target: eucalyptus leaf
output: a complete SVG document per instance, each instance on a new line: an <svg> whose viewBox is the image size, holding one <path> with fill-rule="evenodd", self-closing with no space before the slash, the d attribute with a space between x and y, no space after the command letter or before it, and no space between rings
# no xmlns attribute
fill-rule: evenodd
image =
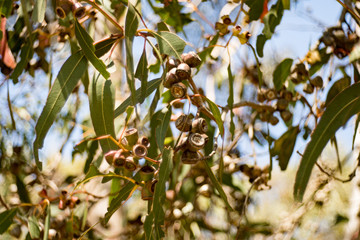
<svg viewBox="0 0 360 240"><path fill-rule="evenodd" d="M276 69L274 70L273 77L273 82L276 89L278 91L281 89L287 78L290 74L291 68L293 61L293 60L289 58L285 58L281 63L277 65Z"/></svg>
<svg viewBox="0 0 360 240"><path fill-rule="evenodd" d="M0 234L3 234L10 226L13 222L13 218L14 218L16 214L18 209L17 208L13 208L8 210L7 210L1 213L0 214Z"/></svg>
<svg viewBox="0 0 360 240"><path fill-rule="evenodd" d="M221 136L224 136L224 127L223 122L221 118L221 114L219 109L217 105L209 99L205 97L204 97L207 102L209 106L210 110L212 113L219 128L219 129Z"/></svg>
<svg viewBox="0 0 360 240"><path fill-rule="evenodd" d="M156 141L159 148L161 151L164 147L164 142L166 135L167 130L169 127L170 120L172 112L171 109L171 107L167 107L162 110L162 113L158 119L158 126L156 129Z"/></svg>
<svg viewBox="0 0 360 240"><path fill-rule="evenodd" d="M177 35L173 33L165 31L160 31L158 32L151 32L155 37L157 40L161 54L165 54L181 59L181 55L186 45L186 42Z"/></svg>
<svg viewBox="0 0 360 240"><path fill-rule="evenodd" d="M33 56L34 50L31 43L33 42L31 41L30 40L26 42L21 49L20 57L21 59L17 64L13 72L10 77L15 85L18 81L18 79L21 74L32 57Z"/></svg>
<svg viewBox="0 0 360 240"><path fill-rule="evenodd" d="M35 22L43 22L45 16L45 12L47 4L47 1L45 0L36 0L35 5L33 10L32 19Z"/></svg>
<svg viewBox="0 0 360 240"><path fill-rule="evenodd" d="M38 219L33 215L31 215L28 220L28 227L30 235L32 239L39 238L40 236L40 228L38 223Z"/></svg>
<svg viewBox="0 0 360 240"><path fill-rule="evenodd" d="M141 56L135 73L135 77L141 80L141 97L139 101L139 103L143 103L144 99L145 101L147 88L148 70L147 65L148 65L146 53L145 48ZM136 93L135 94L136 96Z"/></svg>
<svg viewBox="0 0 360 240"><path fill-rule="evenodd" d="M319 156L330 139L335 135L336 131L348 121L351 116L360 112L360 83L355 83L338 94L329 104L321 118L311 137L311 139L306 148L296 175L294 190L294 196L296 200L302 201L304 193L310 177L312 169Z"/></svg>

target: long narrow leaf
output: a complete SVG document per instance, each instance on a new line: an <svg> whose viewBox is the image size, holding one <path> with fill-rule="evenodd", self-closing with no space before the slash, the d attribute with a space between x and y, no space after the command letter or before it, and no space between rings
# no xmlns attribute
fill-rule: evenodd
<svg viewBox="0 0 360 240"><path fill-rule="evenodd" d="M106 80L101 76L97 73L98 77L93 78L90 84L89 93L89 98L90 112L93 125L95 132L98 137L100 136L109 135L115 138L114 121L114 109L115 95L115 91L110 80ZM114 149L117 149L117 145L109 139L101 139L100 142L103 152L107 152Z"/></svg>
<svg viewBox="0 0 360 240"><path fill-rule="evenodd" d="M17 64L10 78L12 79L14 84L18 83L18 79L21 74L28 63L32 57L34 52L32 45L31 46L32 41L28 41L22 48L21 50L20 57L21 59Z"/></svg>
<svg viewBox="0 0 360 240"><path fill-rule="evenodd" d="M94 47L92 38L90 37L86 31L78 22L79 21L75 21L75 34L80 46L81 46L83 52L85 56L99 72L103 75L105 79L108 79L110 76L109 72L106 69L106 67L104 63L96 56L95 51L95 47Z"/></svg>
<svg viewBox="0 0 360 240"><path fill-rule="evenodd" d="M2 234L9 228L13 221L13 219L16 214L18 209L16 208L12 208L12 209L4 211L5 212L0 213L0 234Z"/></svg>
<svg viewBox="0 0 360 240"><path fill-rule="evenodd" d="M172 111L171 112L171 107L167 108L164 108L161 113L163 113L160 115L160 119L158 119L158 126L156 129L156 139L159 149L163 149L164 147L164 142L166 135L167 130L169 127L170 120Z"/></svg>
<svg viewBox="0 0 360 240"><path fill-rule="evenodd" d="M351 116L360 112L360 83L356 83L341 92L330 102L312 135L311 139L305 150L304 154L297 172L294 188L294 198L301 201L302 199L312 171L312 169L319 156L330 139L330 138L334 136L337 130L347 122Z"/></svg>
<svg viewBox="0 0 360 240"><path fill-rule="evenodd" d="M79 52L69 57L60 70L58 75L49 93L46 103L38 120L35 129L36 134L36 138L33 144L34 152L36 163L39 169L43 169L38 155L38 149L42 148L45 137L48 131L55 120L56 116L60 111L64 105L70 94L77 84L79 80L86 70L87 61L83 56L82 52Z"/></svg>
<svg viewBox="0 0 360 240"><path fill-rule="evenodd" d="M147 64L148 65L146 53L146 51L144 50L139 61L135 74L135 77L141 80L141 97L139 102L142 104L146 97L147 86L148 72Z"/></svg>
<svg viewBox="0 0 360 240"><path fill-rule="evenodd" d="M41 23L44 19L45 13L47 2L46 0L36 0L36 1L33 12L32 16L32 20L35 22L39 22Z"/></svg>
<svg viewBox="0 0 360 240"><path fill-rule="evenodd" d="M147 87L147 89L145 97L148 97L153 91L157 89L160 84L162 80L161 78L158 78L148 82ZM131 99L129 96L127 99L122 102L122 104L115 109L115 118L117 117L124 112L125 112L126 108L131 105ZM136 97L136 102L137 104L140 100L142 96L141 95L141 88L137 89L135 93Z"/></svg>
<svg viewBox="0 0 360 240"><path fill-rule="evenodd" d="M134 36L138 27L139 22L136 14L134 6L130 3L128 3L128 9L126 17L125 39L126 57L126 70L127 82L129 86L131 92L131 96L132 104L135 105L136 103L135 80L134 71L133 55L133 52L132 52Z"/></svg>

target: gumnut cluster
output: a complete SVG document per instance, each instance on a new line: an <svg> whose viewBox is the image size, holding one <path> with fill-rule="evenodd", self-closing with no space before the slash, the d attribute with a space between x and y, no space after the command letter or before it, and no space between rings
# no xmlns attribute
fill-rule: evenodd
<svg viewBox="0 0 360 240"><path fill-rule="evenodd" d="M181 157L181 161L185 164L196 164L201 158L198 151L204 148L209 139L206 133L208 130L208 126L206 120L203 118L199 117L195 119L192 114L187 115L182 113L176 120L175 125L178 130L182 132L187 132L188 134L187 136L181 139L179 144L177 148L182 150L183 152Z"/></svg>
<svg viewBox="0 0 360 240"><path fill-rule="evenodd" d="M322 88L323 86L323 79L319 76L312 78L309 77L309 72L308 72L304 63L299 63L297 64L296 64L291 73L291 81L295 84L305 83L303 87L303 91L308 94L309 94L313 93L315 88Z"/></svg>
<svg viewBox="0 0 360 240"><path fill-rule="evenodd" d="M132 175L134 171L139 168L138 172L140 176L142 188L141 195L143 200L148 200L152 199L154 192L155 186L158 180L154 179L156 170L153 166L146 164L142 166L139 165L139 159L147 159L148 149L150 145L149 139L145 136L139 137L138 131L134 128L130 128L125 131L122 139L121 140L122 149L109 151L109 152L105 154L105 159L109 164L115 168L121 169L125 175Z"/></svg>
<svg viewBox="0 0 360 240"><path fill-rule="evenodd" d="M85 7L82 4L75 0L57 0L56 3L56 8L55 10L58 17L62 19L66 17L68 14L68 13L72 12L75 18L81 18L85 15L86 11Z"/></svg>
<svg viewBox="0 0 360 240"><path fill-rule="evenodd" d="M167 71L165 79L163 86L170 89L171 95L175 98L183 98L187 93L187 87L184 82L191 77L191 68L194 68L200 65L201 61L200 57L194 52L188 52L190 53L185 53L181 55L182 62L177 59L169 59L166 64L168 73Z"/></svg>
<svg viewBox="0 0 360 240"><path fill-rule="evenodd" d="M269 175L269 167L268 165L263 168L258 167L257 165L251 166L246 165L248 164L244 164L239 166L239 170L247 176L249 177L249 182L254 185L254 186L256 190L261 190L268 189L271 187L268 185Z"/></svg>
<svg viewBox="0 0 360 240"><path fill-rule="evenodd" d="M71 210L72 209L77 205L80 204L81 201L80 200L77 196L69 196L67 191L66 190L62 190L60 195L59 197L59 201L58 208L61 210L63 210L67 208L68 206Z"/></svg>
<svg viewBox="0 0 360 240"><path fill-rule="evenodd" d="M296 101L292 92L285 89L281 89L280 91L276 91L276 90L271 88L267 89L262 88L258 90L257 96L257 100L262 103L263 102L274 102L273 107L268 108L264 108L259 112L259 116L260 120L264 122L268 122L272 125L276 125L280 120L273 114L277 111L279 112L282 119L286 122L290 121L293 115L288 109L289 103Z"/></svg>

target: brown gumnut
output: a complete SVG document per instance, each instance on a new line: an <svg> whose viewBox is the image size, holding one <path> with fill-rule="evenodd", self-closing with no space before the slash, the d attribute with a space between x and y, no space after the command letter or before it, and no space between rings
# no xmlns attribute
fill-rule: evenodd
<svg viewBox="0 0 360 240"><path fill-rule="evenodd" d="M115 168L119 168L124 166L126 161L126 156L124 154L123 150L117 150L115 154L113 160L113 164L112 164Z"/></svg>
<svg viewBox="0 0 360 240"><path fill-rule="evenodd" d="M182 155L181 158L182 163L187 164L195 164L199 161L200 157L198 153L197 152L193 152L189 150L185 150Z"/></svg>
<svg viewBox="0 0 360 240"><path fill-rule="evenodd" d="M147 148L151 147L150 146L150 142L148 138L149 137L143 136L139 138L137 143L142 145L146 147Z"/></svg>
<svg viewBox="0 0 360 240"><path fill-rule="evenodd" d="M144 158L147 154L147 148L143 145L139 144L135 144L137 145L134 145L133 149L133 153L136 157L140 158Z"/></svg>
<svg viewBox="0 0 360 240"><path fill-rule="evenodd" d="M286 109L287 109L289 102L286 100L282 98L278 99L278 100L276 104L276 109L280 111L282 111Z"/></svg>
<svg viewBox="0 0 360 240"><path fill-rule="evenodd" d="M195 133L201 133L199 134L206 133L208 130L208 125L205 119L203 118L199 118L195 119L192 123L191 131Z"/></svg>
<svg viewBox="0 0 360 240"><path fill-rule="evenodd" d="M178 130L183 132L187 132L191 130L193 115L191 115L181 114L177 119L175 122L175 125Z"/></svg>
<svg viewBox="0 0 360 240"><path fill-rule="evenodd" d="M167 70L169 71L174 68L175 68L181 63L180 60L176 59L170 58L166 63Z"/></svg>
<svg viewBox="0 0 360 240"><path fill-rule="evenodd" d="M172 85L170 89L171 93L171 95L175 98L182 98L186 95L187 91L187 86L184 84L180 82L178 83L176 83Z"/></svg>
<svg viewBox="0 0 360 240"><path fill-rule="evenodd" d="M310 80L311 85L313 85L315 87L322 88L323 86L323 80L321 76L316 76L316 77Z"/></svg>
<svg viewBox="0 0 360 240"><path fill-rule="evenodd" d="M286 122L292 119L292 115L293 116L291 112L287 110L285 110L280 113L281 117L282 118L284 122Z"/></svg>
<svg viewBox="0 0 360 240"><path fill-rule="evenodd" d="M196 133L190 133L187 139L187 149L191 151L195 152L204 148L206 143L206 139L202 134Z"/></svg>
<svg viewBox="0 0 360 240"><path fill-rule="evenodd" d="M124 138L127 140L127 144L132 147L133 146L137 143L138 139L138 133L137 129L133 128L132 128L125 130Z"/></svg>
<svg viewBox="0 0 360 240"><path fill-rule="evenodd" d="M269 123L272 125L274 125L274 126L278 124L279 120L276 116L272 115L271 115L269 119Z"/></svg>
<svg viewBox="0 0 360 240"><path fill-rule="evenodd" d="M163 86L167 88L171 88L172 85L176 83L180 82L180 81L177 76L176 73L176 69L178 68L172 68L168 73L167 71L164 82Z"/></svg>
<svg viewBox="0 0 360 240"><path fill-rule="evenodd" d="M75 18L82 18L84 16L86 11L84 6L80 3L78 2L74 2L72 6L72 11Z"/></svg>
<svg viewBox="0 0 360 240"><path fill-rule="evenodd" d="M179 80L184 80L188 79L191 75L191 69L189 65L185 63L182 63L178 65L176 69L176 75Z"/></svg>
<svg viewBox="0 0 360 240"><path fill-rule="evenodd" d="M257 100L260 102L264 102L266 100L265 91L262 89L258 89L257 94Z"/></svg>
<svg viewBox="0 0 360 240"><path fill-rule="evenodd" d="M132 172L132 171L136 170L137 167L135 162L132 156L128 156L126 159L125 165L125 169L127 169L127 170Z"/></svg>
<svg viewBox="0 0 360 240"><path fill-rule="evenodd" d="M311 83L306 83L303 88L303 91L308 94L312 94L314 92L314 88L313 85L309 84Z"/></svg>
<svg viewBox="0 0 360 240"><path fill-rule="evenodd" d="M192 52L184 53L181 56L182 59L189 67L194 68L200 65L201 63L201 59L194 51L190 51Z"/></svg>
<svg viewBox="0 0 360 240"><path fill-rule="evenodd" d="M293 97L293 95L291 91L285 90L281 90L280 93L280 97L283 98L289 102L291 102Z"/></svg>
<svg viewBox="0 0 360 240"><path fill-rule="evenodd" d="M112 165L114 160L114 157L117 152L117 150L112 150L108 152L107 152L104 157L105 157L105 159L109 165Z"/></svg>
<svg viewBox="0 0 360 240"><path fill-rule="evenodd" d="M267 89L265 93L265 95L266 99L270 101L276 99L277 95L276 91L273 89Z"/></svg>

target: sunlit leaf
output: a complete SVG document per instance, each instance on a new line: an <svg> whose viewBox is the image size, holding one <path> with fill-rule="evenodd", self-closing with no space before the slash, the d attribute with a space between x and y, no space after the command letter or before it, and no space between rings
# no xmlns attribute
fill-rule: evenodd
<svg viewBox="0 0 360 240"><path fill-rule="evenodd" d="M166 107L168 108L164 108L161 113L162 113L158 119L158 126L156 129L156 141L159 148L161 151L164 147L164 142L167 130L169 127L170 120L172 111L171 112L171 107Z"/></svg>
<svg viewBox="0 0 360 240"><path fill-rule="evenodd" d="M40 23L44 20L46 7L47 5L47 1L45 0L36 0L35 5L33 10L32 19L35 22L40 22Z"/></svg>
<svg viewBox="0 0 360 240"><path fill-rule="evenodd" d="M161 78L158 78L148 82L147 87L147 89L145 97L148 97L153 91L157 89L157 88L160 84L162 80ZM122 102L122 104L115 109L115 118L117 117L124 112L129 105L131 105L131 99L129 96L127 99ZM141 95L141 90L140 88L136 90L136 102L137 104L140 100L142 96Z"/></svg>
<svg viewBox="0 0 360 240"><path fill-rule="evenodd" d="M249 21L251 21L258 20L260 17L263 11L264 5L265 0L248 0L244 2L248 5L250 9L249 12Z"/></svg>
<svg viewBox="0 0 360 240"><path fill-rule="evenodd" d="M132 50L133 46L133 40L139 24L136 12L134 6L130 3L128 3L128 9L126 17L125 30L125 37L126 59L126 72L127 82L129 86L131 92L131 96L132 104L135 105L136 103L135 80L134 71L133 54Z"/></svg>
<svg viewBox="0 0 360 240"><path fill-rule="evenodd" d="M148 74L148 70L147 66L148 64L147 60L146 51L144 50L141 56L135 73L135 77L141 80L141 97L139 101L139 103L143 103L146 97L147 85Z"/></svg>
<svg viewBox="0 0 360 240"><path fill-rule="evenodd" d="M206 161L207 160L203 161L207 175L208 175L212 183L218 192L219 192L220 196L223 200L228 210L231 211L233 210L231 206L228 201L227 196L223 189L221 185L212 171L210 167L208 162Z"/></svg>
<svg viewBox="0 0 360 240"><path fill-rule="evenodd" d="M228 70L229 86L229 96L227 102L229 107L230 113L230 131L232 140L234 138L235 130L234 119L233 121L234 115L233 111L234 95L234 78L231 72L231 67L229 63L227 70Z"/></svg>
<svg viewBox="0 0 360 240"><path fill-rule="evenodd" d="M335 135L336 131L348 121L351 116L360 112L360 83L355 83L338 94L329 104L321 118L311 137L311 140L307 146L304 153L299 167L297 173L294 188L294 197L298 200L302 200L307 185L311 174L312 169L319 156L330 139Z"/></svg>
<svg viewBox="0 0 360 240"><path fill-rule="evenodd" d="M0 0L0 15L2 15L6 17L9 17L11 13L13 5L13 2L8 0Z"/></svg>
<svg viewBox="0 0 360 240"><path fill-rule="evenodd" d="M38 219L33 215L31 215L28 220L28 227L31 238L39 238L40 236L40 228L38 223Z"/></svg>
<svg viewBox="0 0 360 240"><path fill-rule="evenodd" d="M223 122L221 118L221 114L219 109L217 105L209 99L205 97L204 97L207 102L209 105L210 110L212 113L219 128L219 129L221 136L224 136L224 129Z"/></svg>
<svg viewBox="0 0 360 240"><path fill-rule="evenodd" d="M181 55L186 45L186 42L177 35L173 33L165 31L162 31L158 32L152 32L153 36L154 35L157 40L161 54L165 54L176 57L176 58L181 59Z"/></svg>
<svg viewBox="0 0 360 240"><path fill-rule="evenodd" d="M90 112L91 118L95 132L97 137L107 135L109 135L115 138L114 121L114 111L115 95L115 91L110 80L106 80L101 76L97 74L97 77L94 76L90 84L89 91L89 98ZM101 139L100 142L103 152L105 153L111 150L119 148L114 142L109 139Z"/></svg>
<svg viewBox="0 0 360 240"><path fill-rule="evenodd" d="M80 45L85 56L99 72L103 75L105 79L108 79L110 76L109 72L106 69L106 67L104 63L96 56L95 51L95 47L94 47L92 38L88 35L87 31L80 25L78 21L75 21L75 32L76 38Z"/></svg>
<svg viewBox="0 0 360 240"><path fill-rule="evenodd" d="M338 94L346 88L350 86L351 82L351 78L346 76L336 81L331 87L327 95L325 103L325 106L328 106L330 102L334 99L337 94Z"/></svg>

